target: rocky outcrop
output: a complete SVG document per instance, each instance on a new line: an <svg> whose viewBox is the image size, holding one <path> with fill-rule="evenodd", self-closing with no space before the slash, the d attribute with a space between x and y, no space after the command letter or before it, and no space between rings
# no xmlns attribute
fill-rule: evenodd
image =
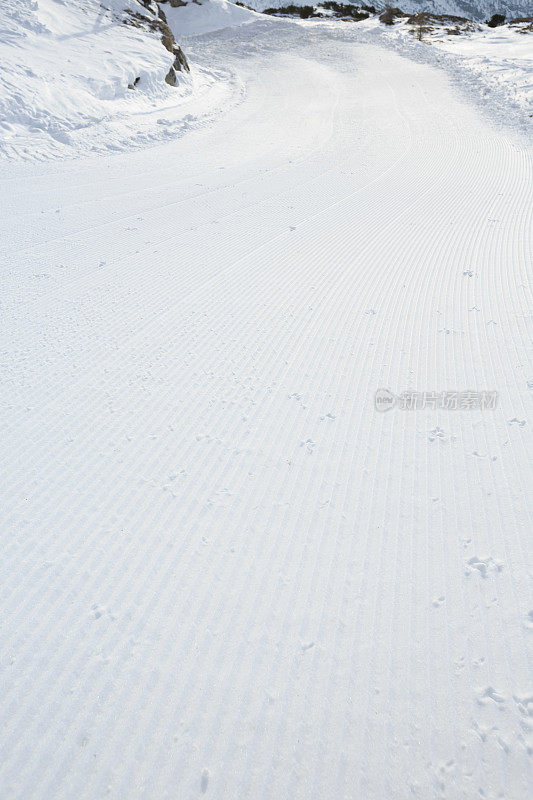
<svg viewBox="0 0 533 800"><path fill-rule="evenodd" d="M408 15L400 9L396 7L392 7L387 5L384 10L379 16L379 21L386 25L393 25L396 19L399 18L405 17Z"/></svg>
<svg viewBox="0 0 533 800"><path fill-rule="evenodd" d="M165 78L167 84L175 87L178 83L178 73L182 71L189 72L190 70L186 57L181 48L176 42L174 35L167 22L166 15L156 0L138 0L140 7L139 11L126 10L127 17L125 23L140 27L146 27L153 31L157 31L161 36L162 45L174 56L174 61ZM172 0L170 4L174 7L187 4L182 0Z"/></svg>
<svg viewBox="0 0 533 800"><path fill-rule="evenodd" d="M174 45L171 51L175 57L174 62L164 80L171 86L176 86L178 81L177 73L183 70L189 73L190 69L185 55L178 45L174 44Z"/></svg>

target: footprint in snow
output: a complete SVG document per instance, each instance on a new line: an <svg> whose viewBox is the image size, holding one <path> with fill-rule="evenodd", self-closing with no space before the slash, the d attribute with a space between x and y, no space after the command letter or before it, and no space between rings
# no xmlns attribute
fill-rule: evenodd
<svg viewBox="0 0 533 800"><path fill-rule="evenodd" d="M93 604L91 608L94 618L97 619L101 618L106 612L106 611L105 607L100 606L97 604Z"/></svg>
<svg viewBox="0 0 533 800"><path fill-rule="evenodd" d="M505 696L498 692L491 686L482 689L478 689L476 693L477 695L477 702L482 705L486 705L490 701L500 705L505 703Z"/></svg>
<svg viewBox="0 0 533 800"><path fill-rule="evenodd" d="M484 558L473 556L468 561L465 567L465 574L469 575L473 574L477 571L484 579L488 577L489 574L496 574L502 572L504 564L501 561L493 559L492 557Z"/></svg>
<svg viewBox="0 0 533 800"><path fill-rule="evenodd" d="M204 769L201 776L201 791L205 794L207 790L209 782L209 771L206 769Z"/></svg>
<svg viewBox="0 0 533 800"><path fill-rule="evenodd" d="M488 454L482 454L477 451L477 450L472 452L472 456L483 459L486 458ZM490 460L493 462L497 460L497 456L490 456Z"/></svg>
<svg viewBox="0 0 533 800"><path fill-rule="evenodd" d="M445 441L449 440L452 441L456 440L454 436L449 436L445 433L443 429L437 426L429 432L428 438L431 443L436 440Z"/></svg>
<svg viewBox="0 0 533 800"><path fill-rule="evenodd" d="M527 718L531 718L533 715L533 694L521 696L515 695L512 696L516 704L518 710L520 714Z"/></svg>
<svg viewBox="0 0 533 800"><path fill-rule="evenodd" d="M327 420L333 420L336 418L335 415L330 412L320 417L321 422L322 421Z"/></svg>
<svg viewBox="0 0 533 800"><path fill-rule="evenodd" d="M525 420L520 420L516 417L508 421L508 425L518 425L519 427L523 427L527 424Z"/></svg>

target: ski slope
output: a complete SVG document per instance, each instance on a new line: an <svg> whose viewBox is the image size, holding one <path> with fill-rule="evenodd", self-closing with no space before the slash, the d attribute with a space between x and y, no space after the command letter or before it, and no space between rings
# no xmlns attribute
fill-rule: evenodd
<svg viewBox="0 0 533 800"><path fill-rule="evenodd" d="M531 476L531 153L524 136L481 115L443 70L355 37L345 28L266 20L192 38L184 45L190 61L233 72L245 93L212 121L152 149L39 163L4 162L0 167L0 238L2 257L2 508L0 580L0 796L5 800L213 798L217 800L438 800L526 800L530 787L533 605L529 583ZM382 386L394 391L498 391L498 406L487 410L374 410L374 393Z"/></svg>

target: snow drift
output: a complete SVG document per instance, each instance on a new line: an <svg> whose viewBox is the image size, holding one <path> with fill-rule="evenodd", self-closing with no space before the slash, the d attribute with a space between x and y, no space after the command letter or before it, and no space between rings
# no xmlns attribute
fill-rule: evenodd
<svg viewBox="0 0 533 800"><path fill-rule="evenodd" d="M64 146L78 143L88 129L98 128L92 147L119 149L131 142L131 131L127 119L150 111L156 106L175 104L178 97L186 97L191 91L192 82L185 72L179 77L177 88L164 83L176 57L162 45L160 30L143 23L139 16L156 18L153 13L137 0L108 0L105 6L96 0L3 0L0 10L0 28L2 32L2 50L0 98L0 154L40 158L64 151Z"/></svg>
<svg viewBox="0 0 533 800"><path fill-rule="evenodd" d="M223 29L232 26L237 26L257 19L257 14L247 8L222 0L197 0L178 6L172 6L164 0L161 4L164 10L170 26L177 36L199 35Z"/></svg>

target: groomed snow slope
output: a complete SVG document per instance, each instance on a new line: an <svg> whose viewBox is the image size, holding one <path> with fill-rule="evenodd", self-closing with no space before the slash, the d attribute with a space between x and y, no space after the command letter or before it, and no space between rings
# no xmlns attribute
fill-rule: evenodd
<svg viewBox="0 0 533 800"><path fill-rule="evenodd" d="M528 798L532 697L530 649L533 624L527 565L531 526L531 290L531 154L517 134L491 124L465 103L443 71L357 39L341 23L336 29L267 20L190 41L192 58L217 68L230 65L246 86L246 98L211 125L149 150L38 165L1 164L0 227L3 271L0 724L0 796L5 800L213 798L217 800L406 800ZM496 390L500 405L487 411L374 411L376 388L429 390Z"/></svg>

